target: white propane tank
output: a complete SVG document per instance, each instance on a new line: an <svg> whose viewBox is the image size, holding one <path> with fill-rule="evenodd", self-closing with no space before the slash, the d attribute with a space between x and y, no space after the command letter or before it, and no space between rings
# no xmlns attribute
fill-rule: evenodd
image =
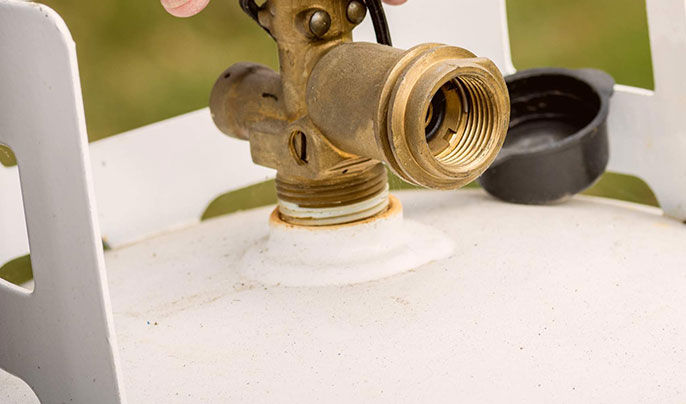
<svg viewBox="0 0 686 404"><path fill-rule="evenodd" d="M228 189L239 189L274 175L251 164L247 144L219 135L206 109L86 146L73 43L59 16L43 6L10 0L0 0L0 54L15 55L0 64L0 91L35 86L25 97L45 113L0 98L0 142L15 148L20 169L0 167L0 262L27 253L26 227L37 281L33 292L0 280L0 403L44 402L117 403L325 402L329 403L558 402L644 402L677 403L686 401L686 225L686 174L682 98L686 81L676 79L686 68L686 0L648 0L657 92L617 86L610 122L612 170L643 176L656 191L664 209L580 195L563 204L540 207L505 204L476 189L456 192L398 191L392 209L379 219L327 229L296 228L270 218L273 205L199 222L205 202ZM468 46L495 59L503 70L511 71L503 0L419 0L393 12L390 18L413 29L397 36L401 46L470 30L485 33ZM455 9L471 9L475 18L450 33L437 33L431 20L418 27L425 3L432 3L432 18L449 18ZM33 65L48 84L64 84L48 92L22 71ZM649 140L654 155L632 150ZM114 247L103 253L99 244L102 236ZM203 174L220 171L228 174L219 180ZM192 163L183 166L175 162L181 154ZM68 105L58 115L49 108ZM187 150L190 130L195 144ZM30 122L32 131L18 129Z"/></svg>
<svg viewBox="0 0 686 404"><path fill-rule="evenodd" d="M430 255L433 246L423 241L439 231L454 245L453 255L394 274L386 272L404 266L395 257L409 254L405 249L384 251L374 258L364 253L371 248L365 235L351 239L350 232L371 230L365 225L350 227L328 237L312 264L308 243L316 234L283 238L283 229L271 230L267 220L273 207L233 214L106 253L106 260L124 382L130 402L453 402L457 400L480 402L544 401L677 402L683 397L686 368L686 252L686 225L663 217L658 209L591 197L577 197L563 205L548 207L513 206L495 200L480 191L449 193L408 191L397 193L406 206L405 216L425 226L411 225L412 256ZM383 219L375 230L393 244L403 230ZM271 258L272 251L292 253L283 267ZM340 256L355 258L359 252L361 259L341 268ZM0 383L15 394L22 390L3 377Z"/></svg>

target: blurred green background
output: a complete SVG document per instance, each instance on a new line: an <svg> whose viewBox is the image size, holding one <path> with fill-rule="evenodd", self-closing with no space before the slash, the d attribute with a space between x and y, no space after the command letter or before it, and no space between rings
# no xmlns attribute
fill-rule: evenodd
<svg viewBox="0 0 686 404"><path fill-rule="evenodd" d="M167 14L156 0L102 0L90 2L79 0L44 0L46 4L61 14L72 31L77 47L89 134L94 140L207 106L210 89L219 74L232 63L249 60L278 68L275 47L271 39L240 11L237 0L214 0L204 12L189 19L176 19ZM585 0L563 1L539 0L507 0L514 63L518 69L541 66L596 67L610 72L619 83L649 88L653 86L644 0Z"/></svg>
<svg viewBox="0 0 686 404"><path fill-rule="evenodd" d="M238 61L253 61L277 68L275 45L269 37L241 12L237 0L213 0L206 11L190 19L176 19L167 14L156 0L43 0L64 17L76 41L89 135L92 141L207 106L210 90L217 76L228 66ZM618 83L653 89L653 80L644 0L586 0L564 1L540 0L507 0L510 33L514 64L519 69L544 66L593 67L605 70L612 74ZM636 178L613 174L608 174L587 193L655 205L657 201L648 187ZM261 184L242 192L225 195L210 205L205 218L237 209L269 203L275 200L272 184ZM26 257L0 269L0 276L20 282ZM402 183L394 178L391 185L402 188ZM0 150L0 159L7 163L7 158Z"/></svg>

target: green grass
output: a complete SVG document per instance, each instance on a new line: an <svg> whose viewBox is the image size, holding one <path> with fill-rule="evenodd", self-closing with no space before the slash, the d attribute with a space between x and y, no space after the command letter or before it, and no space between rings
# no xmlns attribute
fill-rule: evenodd
<svg viewBox="0 0 686 404"><path fill-rule="evenodd" d="M277 68L276 46L269 37L241 12L235 0L214 0L204 12L194 18L181 20L169 16L155 0L136 1L114 0L85 1L77 0L44 0L45 4L53 8L64 17L76 41L89 138L95 140L207 106L211 88L217 76L227 67L239 61L251 61ZM612 74L619 83L653 89L653 79L644 0L585 0L565 1L539 0L507 0L514 65L519 69L546 66L601 68ZM657 200L646 184L636 178L608 173L587 193L657 206ZM208 218L234 211L273 203L275 199L273 182L268 182L222 196L210 204L203 217ZM0 277L16 282L30 279L30 259L23 257L0 267ZM9 150L0 146L0 164L14 165L14 158ZM393 189L408 188L401 180L395 178L390 181Z"/></svg>
<svg viewBox="0 0 686 404"><path fill-rule="evenodd" d="M514 64L519 69L546 66L559 66L573 68L592 67L602 69L612 74L618 83L651 89L654 85L650 51L645 0L585 0L563 1L539 0L507 0L510 35Z"/></svg>
<svg viewBox="0 0 686 404"><path fill-rule="evenodd" d="M210 90L215 80L224 69L235 62L249 60L277 67L275 47L271 39L255 26L249 18L243 16L236 1L216 0L202 13L191 19L175 19L164 11L157 0L134 1L102 0L85 2L80 0L45 0L45 4L53 8L61 14L70 28L76 41L89 136L94 140L207 106Z"/></svg>
<svg viewBox="0 0 686 404"><path fill-rule="evenodd" d="M33 277L30 256L26 255L12 260L8 262L0 268L0 278L16 285L20 285L30 281Z"/></svg>

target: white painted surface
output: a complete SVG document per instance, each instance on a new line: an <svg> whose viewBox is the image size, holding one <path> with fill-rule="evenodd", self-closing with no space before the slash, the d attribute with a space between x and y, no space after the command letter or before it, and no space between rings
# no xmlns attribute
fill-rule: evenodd
<svg viewBox="0 0 686 404"><path fill-rule="evenodd" d="M40 404L40 402L33 391L31 389L24 381L0 369L0 401L4 404Z"/></svg>
<svg viewBox="0 0 686 404"><path fill-rule="evenodd" d="M350 285L366 282L406 272L430 262L450 257L454 251L454 244L452 240L433 228L404 218L401 204L392 196L389 209L377 218L357 223L329 228L292 226L275 218L279 214L272 212L268 236L256 241L245 253L237 264L239 275L266 285L299 286L317 286Z"/></svg>
<svg viewBox="0 0 686 404"><path fill-rule="evenodd" d="M686 142L686 126L683 118L686 111L686 81L683 76L686 69L686 0L648 0L647 5L655 88L653 93L618 85L616 94L613 98L608 129L610 136L610 162L609 169L637 176L645 180L654 191L665 213L679 220L686 221Z"/></svg>
<svg viewBox="0 0 686 404"><path fill-rule="evenodd" d="M249 143L223 135L213 123L208 108L197 111L96 142L91 144L94 179L103 238L113 247L133 242L158 233L198 223L204 211L212 200L225 193L275 177L274 171L252 163Z"/></svg>
<svg viewBox="0 0 686 404"><path fill-rule="evenodd" d="M542 208L503 204L475 191L456 193L402 193L407 218L438 228L456 242L456 255L405 274L361 285L306 288L271 287L240 276L235 264L248 247L266 235L269 208L227 217L107 255L125 373L133 402L395 402L454 402L459 399L481 402L684 402L686 367L686 226L661 217L659 211L589 198L576 198L568 204ZM332 244L320 254L335 254L339 246ZM145 280L138 276L144 268L149 275Z"/></svg>
<svg viewBox="0 0 686 404"><path fill-rule="evenodd" d="M24 379L45 403L121 403L121 387L117 371L116 346L111 317L110 302L104 271L104 262L95 210L81 93L73 41L65 25L58 15L46 7L31 3L0 0L0 125L0 142L9 145L17 156L36 286L32 293L0 280L0 367Z"/></svg>
<svg viewBox="0 0 686 404"><path fill-rule="evenodd" d="M212 121L209 110L205 108L171 119L98 141L90 144L93 175L103 240L113 247L128 244L159 233L198 223L209 203L219 195L275 177L274 171L252 163L249 143L222 135ZM29 252L25 227L17 167L7 168L0 166L0 237L0 265L11 259L25 255Z"/></svg>
<svg viewBox="0 0 686 404"><path fill-rule="evenodd" d="M0 164L0 266L12 259L26 254L29 250L24 211L22 201L18 170L17 167L5 167ZM0 117L2 113L0 110Z"/></svg>
<svg viewBox="0 0 686 404"><path fill-rule="evenodd" d="M106 254L125 379L131 403L244 402L248 403L381 402L395 403L490 402L536 402L683 403L686 395L686 226L661 216L660 210L595 198L577 197L565 204L545 207L517 206L496 201L480 191L442 192L399 192L407 218L440 229L456 243L455 255L389 278L350 286L306 287L268 286L242 276L238 264L244 252L268 234L269 208L234 214ZM338 244L321 251L322 256L335 255Z"/></svg>

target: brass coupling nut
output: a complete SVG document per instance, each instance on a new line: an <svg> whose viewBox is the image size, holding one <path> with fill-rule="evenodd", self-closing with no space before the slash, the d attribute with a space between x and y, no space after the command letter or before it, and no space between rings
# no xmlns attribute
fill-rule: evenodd
<svg viewBox="0 0 686 404"><path fill-rule="evenodd" d="M314 68L308 87L308 108L313 121L337 147L364 156L370 156L386 163L397 175L414 184L435 189L457 189L473 181L493 162L504 142L509 122L509 96L502 76L491 60L480 58L461 48L435 44L423 44L405 52L373 44L351 43L332 49Z"/></svg>

